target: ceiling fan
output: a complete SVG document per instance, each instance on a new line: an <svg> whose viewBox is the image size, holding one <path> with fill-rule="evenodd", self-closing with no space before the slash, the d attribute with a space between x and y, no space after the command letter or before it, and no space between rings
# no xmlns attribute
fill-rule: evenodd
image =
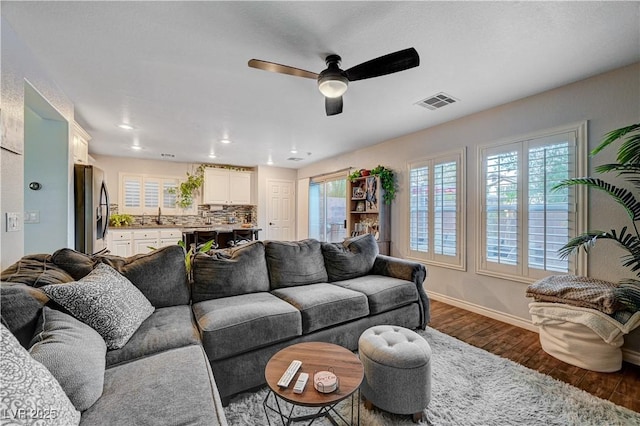
<svg viewBox="0 0 640 426"><path fill-rule="evenodd" d="M339 68L341 59L338 55L333 54L326 57L327 68L319 74L293 67L256 59L251 59L248 63L249 67L317 80L319 90L325 97L325 107L327 116L335 115L342 113L343 105L342 95L346 92L349 82L382 76L419 66L419 56L415 48L409 48L373 59L350 68L345 71Z"/></svg>

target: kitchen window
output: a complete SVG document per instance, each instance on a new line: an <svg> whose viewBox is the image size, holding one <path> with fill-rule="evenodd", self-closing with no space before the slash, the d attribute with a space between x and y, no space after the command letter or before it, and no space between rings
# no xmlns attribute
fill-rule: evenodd
<svg viewBox="0 0 640 426"><path fill-rule="evenodd" d="M135 174L120 174L120 189L119 212L124 213L140 215L140 214L155 215L158 213L158 208L161 208L163 214L186 214L182 210L176 207L176 195L171 193L171 190L178 187L179 183L179 179L174 177L141 175ZM188 214L193 214L193 208L185 212Z"/></svg>
<svg viewBox="0 0 640 426"><path fill-rule="evenodd" d="M522 138L512 142L480 147L479 156L481 163L479 180L480 208L479 244L477 273L506 278L524 282L531 282L549 275L561 273L584 274L586 269L584 256L573 256L567 259L559 259L557 251L572 238L584 231L586 220L586 190L576 187L552 191L553 186L566 179L584 175L586 171L586 122Z"/></svg>
<svg viewBox="0 0 640 426"><path fill-rule="evenodd" d="M465 212L462 207L465 197L464 172L464 150L457 152L419 160L408 165L409 187L409 257L427 263L462 270L466 269L465 254Z"/></svg>

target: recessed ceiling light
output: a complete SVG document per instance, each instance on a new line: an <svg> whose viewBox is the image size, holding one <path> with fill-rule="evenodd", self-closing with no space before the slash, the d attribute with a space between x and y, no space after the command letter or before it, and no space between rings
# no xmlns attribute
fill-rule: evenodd
<svg viewBox="0 0 640 426"><path fill-rule="evenodd" d="M268 160L267 163L267 165L273 165L273 161L272 160Z"/></svg>
<svg viewBox="0 0 640 426"><path fill-rule="evenodd" d="M133 145L132 144L131 149L136 150L142 150L142 147L138 145Z"/></svg>
<svg viewBox="0 0 640 426"><path fill-rule="evenodd" d="M291 155L292 154L296 154L298 152L297 149L293 148L290 150Z"/></svg>
<svg viewBox="0 0 640 426"><path fill-rule="evenodd" d="M208 157L214 159L212 158L216 158L216 155L213 153L212 153L208 155Z"/></svg>
<svg viewBox="0 0 640 426"><path fill-rule="evenodd" d="M135 128L129 124L125 123L121 123L123 124L119 124L118 127L125 130L132 130Z"/></svg>
<svg viewBox="0 0 640 426"><path fill-rule="evenodd" d="M224 138L226 139L222 139L220 142L224 144L230 144L231 142L231 140Z"/></svg>

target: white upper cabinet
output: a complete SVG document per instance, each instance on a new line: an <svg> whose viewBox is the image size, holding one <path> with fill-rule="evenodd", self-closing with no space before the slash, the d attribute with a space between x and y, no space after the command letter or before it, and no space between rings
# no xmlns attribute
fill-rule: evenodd
<svg viewBox="0 0 640 426"><path fill-rule="evenodd" d="M89 164L88 155L88 145L91 138L89 134L83 129L74 121L72 126L73 130L73 155L74 163L79 164Z"/></svg>
<svg viewBox="0 0 640 426"><path fill-rule="evenodd" d="M203 199L203 204L226 205L247 205L252 204L252 173L212 168L206 168L204 176Z"/></svg>

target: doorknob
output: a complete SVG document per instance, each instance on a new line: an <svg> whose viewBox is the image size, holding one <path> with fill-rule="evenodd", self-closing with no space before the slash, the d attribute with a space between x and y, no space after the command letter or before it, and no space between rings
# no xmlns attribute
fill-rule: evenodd
<svg viewBox="0 0 640 426"><path fill-rule="evenodd" d="M271 226L275 224L273 222L269 222L269 226L270 224Z"/></svg>

